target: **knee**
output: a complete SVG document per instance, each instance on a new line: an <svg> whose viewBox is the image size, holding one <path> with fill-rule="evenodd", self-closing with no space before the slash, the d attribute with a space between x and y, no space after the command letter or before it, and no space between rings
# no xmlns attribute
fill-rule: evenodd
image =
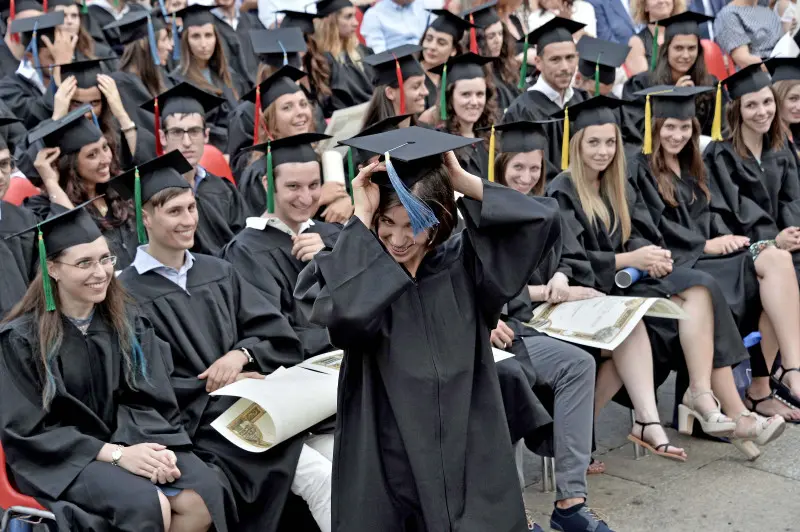
<svg viewBox="0 0 800 532"><path fill-rule="evenodd" d="M594 358L588 353L582 349L576 348L572 355L572 360L571 369L575 374L588 379L593 382L596 374L596 364Z"/></svg>
<svg viewBox="0 0 800 532"><path fill-rule="evenodd" d="M793 268L792 258L790 252L772 246L766 248L760 252L756 261L757 265L770 269L788 269Z"/></svg>
<svg viewBox="0 0 800 532"><path fill-rule="evenodd" d="M179 494L173 498L172 505L174 511L179 514L186 516L191 516L193 522L198 524L197 531L204 531L209 529L212 524L212 517L202 497L195 490L184 490Z"/></svg>
<svg viewBox="0 0 800 532"><path fill-rule="evenodd" d="M679 297L687 302L707 300L711 299L710 298L710 293L707 287L698 285L690 287L682 292Z"/></svg>
<svg viewBox="0 0 800 532"><path fill-rule="evenodd" d="M171 524L171 520L172 510L170 502L166 496L160 491L158 491L158 497L165 531L169 531Z"/></svg>

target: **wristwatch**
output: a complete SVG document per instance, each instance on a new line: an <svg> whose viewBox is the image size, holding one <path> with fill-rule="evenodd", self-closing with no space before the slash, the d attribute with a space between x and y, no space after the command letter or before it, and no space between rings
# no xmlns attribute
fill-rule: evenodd
<svg viewBox="0 0 800 532"><path fill-rule="evenodd" d="M254 363L255 361L253 357L248 349L244 347L242 347L238 349L243 352L245 355L247 359L247 363L250 364Z"/></svg>
<svg viewBox="0 0 800 532"><path fill-rule="evenodd" d="M111 455L112 461L111 459L111 464L115 466L119 466L119 462L123 456L123 451L124 447L118 444L115 449Z"/></svg>

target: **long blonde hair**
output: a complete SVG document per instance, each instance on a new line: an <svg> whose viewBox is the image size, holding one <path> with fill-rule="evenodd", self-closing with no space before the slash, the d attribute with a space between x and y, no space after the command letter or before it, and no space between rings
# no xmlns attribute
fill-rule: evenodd
<svg viewBox="0 0 800 532"><path fill-rule="evenodd" d="M359 42L355 32L346 39L342 39L339 33L338 20L341 10L320 19L314 19L315 32L313 36L320 53L328 52L333 56L336 61L343 62L342 53L346 54L355 65L362 69L361 61L362 57L358 48Z"/></svg>
<svg viewBox="0 0 800 532"><path fill-rule="evenodd" d="M581 205L592 226L599 220L605 227L612 234L621 228L623 245L631 236L631 222L625 187L627 178L626 165L623 144L619 128L615 124L616 152L607 169L599 175L600 189L598 194L585 177L584 166L580 148L586 129L579 130L571 140L569 147L571 164L569 171ZM606 205L606 201L611 207L611 213Z"/></svg>
<svg viewBox="0 0 800 532"><path fill-rule="evenodd" d="M631 0L630 5L630 11L633 19L636 24L648 24L652 21L649 20L649 13L647 10L647 0ZM687 9L687 0L673 0L673 9L669 16L673 16L685 12Z"/></svg>

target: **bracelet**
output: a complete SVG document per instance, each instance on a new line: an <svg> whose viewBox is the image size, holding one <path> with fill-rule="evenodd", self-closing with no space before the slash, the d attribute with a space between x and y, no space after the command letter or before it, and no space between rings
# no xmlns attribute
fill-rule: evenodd
<svg viewBox="0 0 800 532"><path fill-rule="evenodd" d="M136 130L138 129L136 124L134 123L132 123L129 127L120 129L124 133L125 133Z"/></svg>
<svg viewBox="0 0 800 532"><path fill-rule="evenodd" d="M248 349L244 347L242 347L238 349L242 352L243 352L247 359L247 363L250 364L254 363L255 361L253 357Z"/></svg>

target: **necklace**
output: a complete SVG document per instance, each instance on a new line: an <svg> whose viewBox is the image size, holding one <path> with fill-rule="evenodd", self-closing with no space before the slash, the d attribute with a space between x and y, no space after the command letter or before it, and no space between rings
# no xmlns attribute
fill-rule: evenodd
<svg viewBox="0 0 800 532"><path fill-rule="evenodd" d="M101 215L101 216L105 217L108 211L108 206L105 204L99 204L101 205L97 205L97 208Z"/></svg>

